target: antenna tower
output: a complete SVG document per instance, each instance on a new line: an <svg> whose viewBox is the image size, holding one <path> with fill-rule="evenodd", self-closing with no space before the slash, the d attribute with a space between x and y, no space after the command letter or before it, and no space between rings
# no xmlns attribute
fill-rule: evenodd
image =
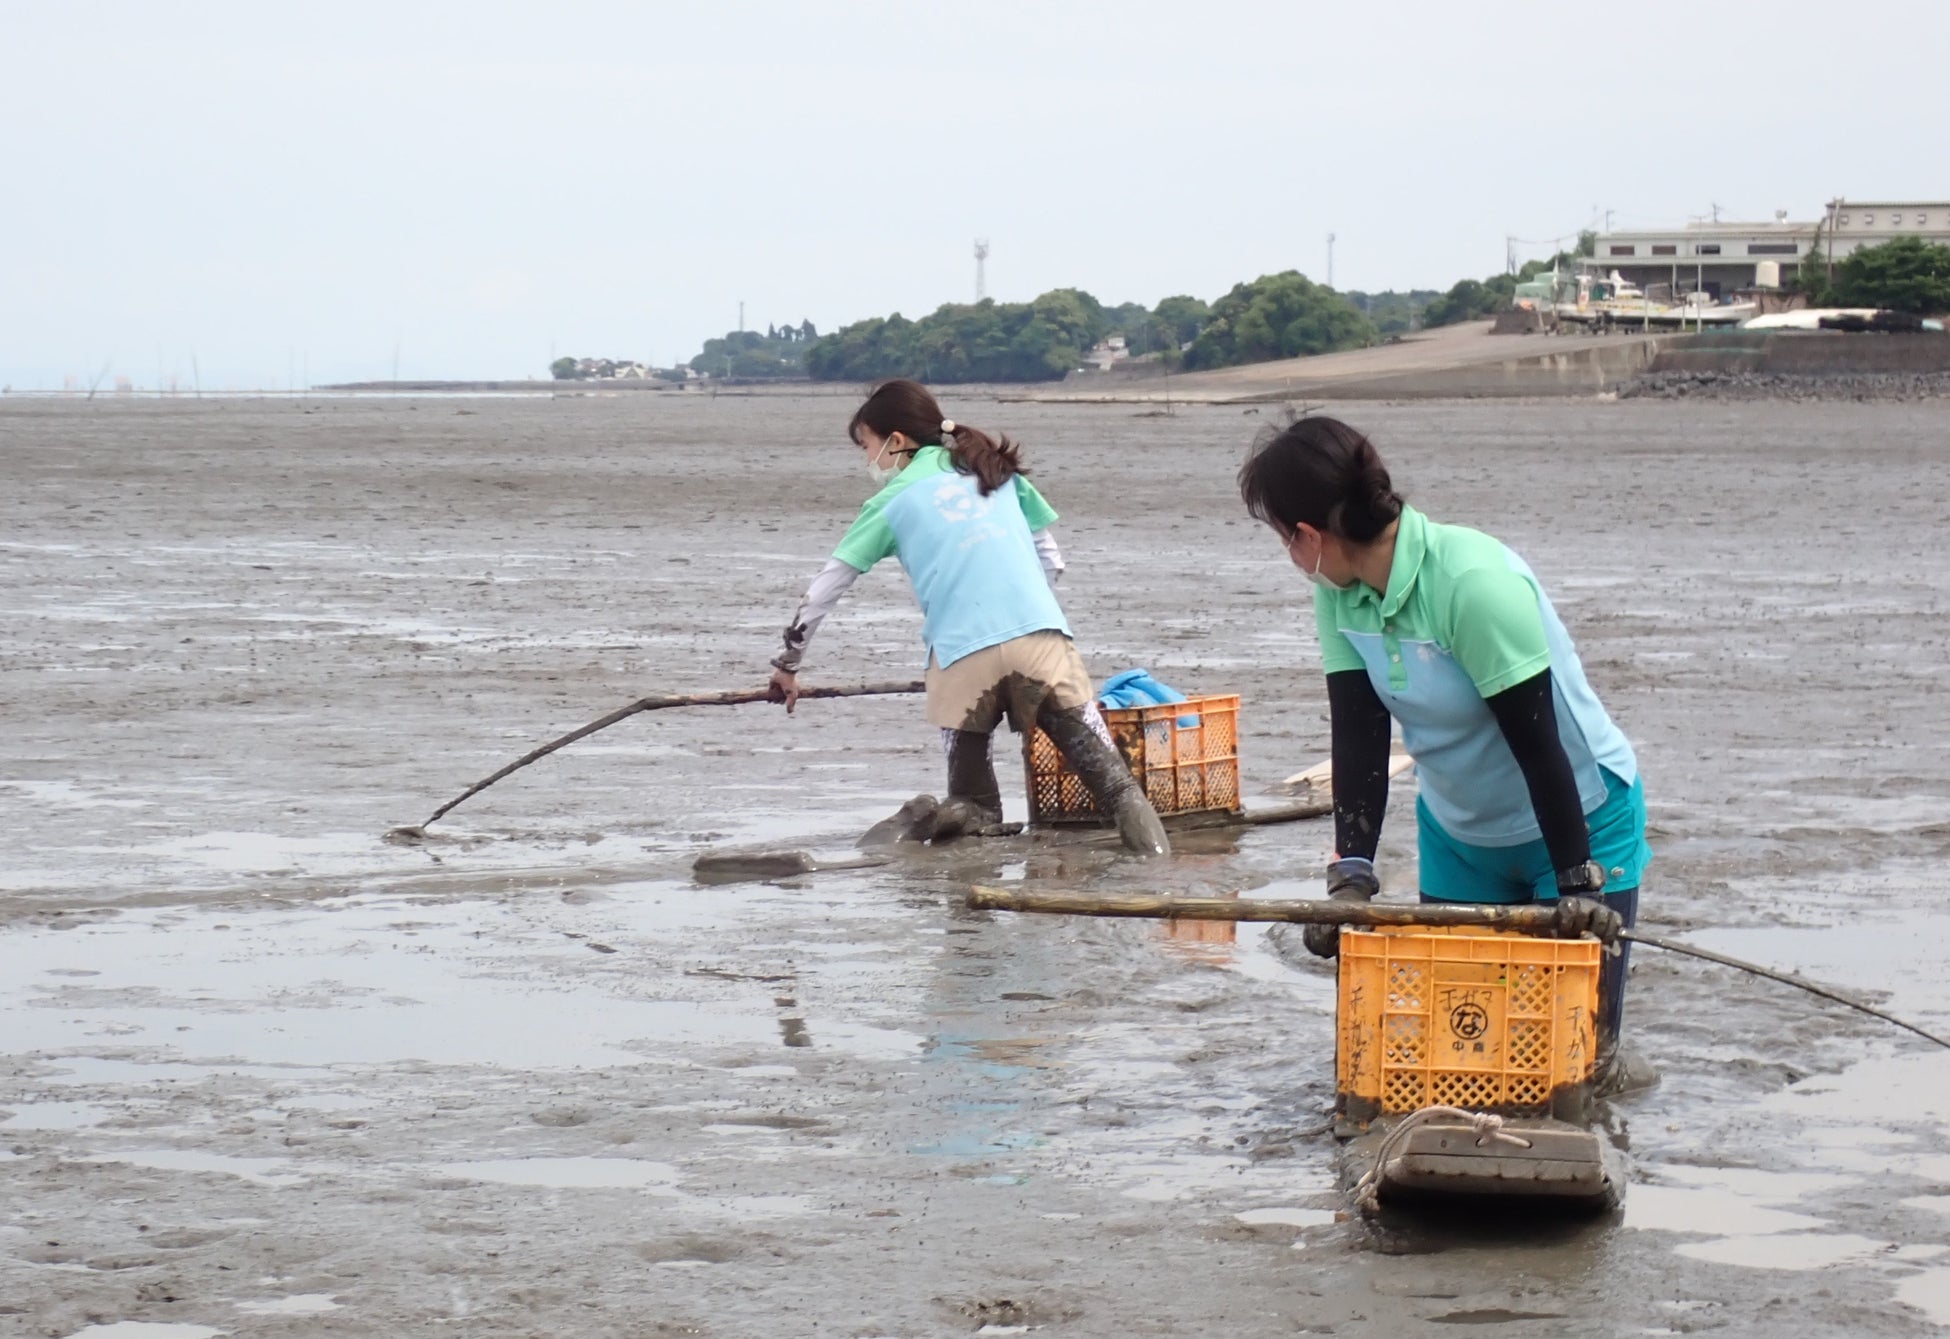
<svg viewBox="0 0 1950 1339"><path fill-rule="evenodd" d="M987 239L976 239L972 248L976 264L975 277L975 300L978 304L986 298L985 263L990 253L990 245Z"/></svg>

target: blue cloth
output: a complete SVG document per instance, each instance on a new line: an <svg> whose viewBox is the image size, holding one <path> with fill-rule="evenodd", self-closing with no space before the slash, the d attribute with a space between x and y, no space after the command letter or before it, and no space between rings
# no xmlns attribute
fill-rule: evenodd
<svg viewBox="0 0 1950 1339"><path fill-rule="evenodd" d="M1106 681L1098 699L1103 707L1124 708L1171 704L1186 701L1185 695L1154 678L1148 670L1140 668L1125 671L1115 675ZM1182 728L1197 728L1200 722L1198 714L1189 714L1178 717L1177 724Z"/></svg>
<svg viewBox="0 0 1950 1339"><path fill-rule="evenodd" d="M1515 845L1488 846L1463 842L1445 829L1423 797L1417 801L1420 890L1427 899L1438 901L1507 904L1556 901L1556 870L1542 838ZM1587 815L1592 859L1606 868L1606 894L1639 887L1652 854L1645 838L1646 812L1642 779L1628 783L1607 768L1602 774L1608 793L1599 807Z"/></svg>

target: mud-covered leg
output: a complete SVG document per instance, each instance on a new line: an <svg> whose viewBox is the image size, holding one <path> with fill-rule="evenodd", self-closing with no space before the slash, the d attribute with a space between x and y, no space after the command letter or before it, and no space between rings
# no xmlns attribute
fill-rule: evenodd
<svg viewBox="0 0 1950 1339"><path fill-rule="evenodd" d="M1119 753L1091 719L1093 707L1058 709L1046 701L1038 714L1038 722L1091 793L1101 811L1113 818L1126 848L1144 854L1169 854L1171 847L1164 826Z"/></svg>
<svg viewBox="0 0 1950 1339"><path fill-rule="evenodd" d="M1644 1061L1621 1047L1622 1018L1631 944L1621 942L1601 960L1598 1043L1592 1083L1595 1093L1607 1095L1649 1085L1654 1079ZM1603 903L1619 914L1628 930L1636 925L1640 889L1634 888L1603 894Z"/></svg>
<svg viewBox="0 0 1950 1339"><path fill-rule="evenodd" d="M964 835L983 835L993 832L1002 822L1001 798L992 760L992 736L989 731L942 730L947 759L948 794L935 815L933 837L937 841Z"/></svg>

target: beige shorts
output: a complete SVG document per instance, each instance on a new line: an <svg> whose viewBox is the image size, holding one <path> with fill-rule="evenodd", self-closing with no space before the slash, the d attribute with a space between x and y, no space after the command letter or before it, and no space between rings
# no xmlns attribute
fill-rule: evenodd
<svg viewBox="0 0 1950 1339"><path fill-rule="evenodd" d="M1064 711L1094 702L1094 688L1081 658L1069 637L1052 629L1028 634L969 654L943 669L931 657L925 676L929 722L944 729L990 732L1006 717L1019 734L1034 726L1045 701Z"/></svg>

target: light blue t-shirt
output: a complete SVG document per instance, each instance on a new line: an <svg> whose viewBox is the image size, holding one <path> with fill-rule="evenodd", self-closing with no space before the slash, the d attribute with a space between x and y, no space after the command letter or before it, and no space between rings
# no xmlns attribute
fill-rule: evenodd
<svg viewBox="0 0 1950 1339"><path fill-rule="evenodd" d="M944 668L976 651L1037 631L1054 630L1070 636L1070 629L1039 562L1032 535L1058 518L1028 479L1020 475L985 497L976 476L956 472L950 452L937 445L917 450L906 468L868 501L833 555L863 574L884 557L898 556L924 614L923 638L936 664Z"/></svg>
<svg viewBox="0 0 1950 1339"><path fill-rule="evenodd" d="M1315 588L1316 618L1325 672L1362 669L1401 729L1403 743L1416 762L1424 803L1445 832L1459 841L1481 846L1512 846L1541 837L1524 776L1485 700L1548 669L1551 675L1558 727L1587 816L1607 801L1606 770L1628 785L1639 775L1633 750L1588 683L1571 638L1530 568L1504 544L1476 530L1433 523L1412 507L1403 508L1386 592L1359 583L1347 592Z"/></svg>

